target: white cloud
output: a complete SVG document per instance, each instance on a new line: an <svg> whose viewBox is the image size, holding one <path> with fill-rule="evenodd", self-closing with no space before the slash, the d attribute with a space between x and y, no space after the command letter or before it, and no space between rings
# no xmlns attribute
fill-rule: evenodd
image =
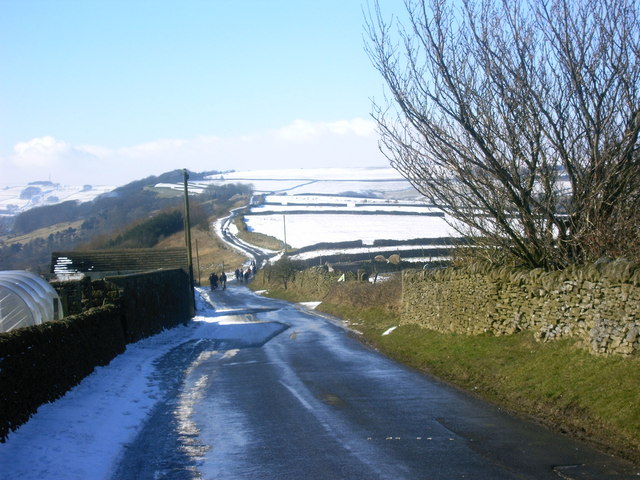
<svg viewBox="0 0 640 480"><path fill-rule="evenodd" d="M296 120L291 124L275 131L277 137L285 140L302 141L307 141L311 139L316 139L328 135L342 135L371 136L375 134L375 122L357 118L350 120L344 120L333 122L322 122L316 123L303 120Z"/></svg>
<svg viewBox="0 0 640 480"><path fill-rule="evenodd" d="M66 143L49 136L35 138L29 141L17 143L14 147L15 156L13 157L15 165L19 167L36 168L46 168L56 165L61 157L67 156L72 153L72 148Z"/></svg>
<svg viewBox="0 0 640 480"><path fill-rule="evenodd" d="M180 168L187 168L193 171L262 169L311 167L382 166L388 164L378 149L375 123L371 120L356 118L331 122L313 122L297 120L281 128L234 136L202 136L189 139L160 139L135 145L112 149L98 145L74 145L49 136L37 138L16 144L13 155L0 159L0 168L3 172L1 184L18 184L50 177L54 181L67 184L103 184L120 185L130 181Z"/></svg>

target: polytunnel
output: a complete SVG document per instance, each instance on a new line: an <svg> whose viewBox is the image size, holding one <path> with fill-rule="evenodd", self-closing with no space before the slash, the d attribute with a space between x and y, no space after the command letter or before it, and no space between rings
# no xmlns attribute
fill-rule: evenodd
<svg viewBox="0 0 640 480"><path fill-rule="evenodd" d="M59 319L63 317L62 306L58 294L50 284L40 277L27 271L0 271L0 332L7 332L18 328L25 327Z"/></svg>

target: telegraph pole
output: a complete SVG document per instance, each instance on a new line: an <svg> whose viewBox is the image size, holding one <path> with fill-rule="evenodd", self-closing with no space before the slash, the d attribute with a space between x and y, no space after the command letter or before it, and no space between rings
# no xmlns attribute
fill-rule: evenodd
<svg viewBox="0 0 640 480"><path fill-rule="evenodd" d="M287 251L287 247L286 228L286 216L287 215L283 214L283 223L284 235L283 248L284 256L286 256Z"/></svg>
<svg viewBox="0 0 640 480"><path fill-rule="evenodd" d="M188 197L188 180L189 176L186 168L183 169L184 189L185 209L184 222L185 240L187 257L187 261L190 285L191 290L193 311L195 312L195 303L194 280L191 239L190 226L189 200Z"/></svg>

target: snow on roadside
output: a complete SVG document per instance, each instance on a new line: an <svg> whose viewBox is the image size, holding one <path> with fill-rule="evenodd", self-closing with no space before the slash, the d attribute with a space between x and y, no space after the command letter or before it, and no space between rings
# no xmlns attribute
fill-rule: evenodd
<svg viewBox="0 0 640 480"><path fill-rule="evenodd" d="M114 359L106 366L97 368L77 386L56 402L42 405L31 420L9 435L8 441L0 445L0 479L30 478L39 480L76 479L80 480L109 478L113 468L124 445L133 440L140 429L144 420L160 398L159 386L151 380L155 361L172 348L193 337L194 327L190 325L175 328L127 346L126 351Z"/></svg>
<svg viewBox="0 0 640 480"><path fill-rule="evenodd" d="M397 326L392 326L394 327L391 327L381 334L382 336L386 336L388 335L398 328Z"/></svg>
<svg viewBox="0 0 640 480"><path fill-rule="evenodd" d="M308 302L300 302L298 303L306 308L313 310L314 310L323 302L316 301L310 302L312 301Z"/></svg>
<svg viewBox="0 0 640 480"><path fill-rule="evenodd" d="M10 434L5 443L0 443L0 480L28 479L47 480L93 480L110 478L125 446L133 440L156 404L161 400L163 394L156 374L156 362L170 350L192 339L219 337L226 338L239 338L254 337L261 339L277 327L270 323L231 320L218 312L212 317L214 310L205 304L201 296L196 294L198 314L190 324L171 329L127 346L125 352L115 358L106 366L98 367L78 385L57 401L41 406L28 422Z"/></svg>

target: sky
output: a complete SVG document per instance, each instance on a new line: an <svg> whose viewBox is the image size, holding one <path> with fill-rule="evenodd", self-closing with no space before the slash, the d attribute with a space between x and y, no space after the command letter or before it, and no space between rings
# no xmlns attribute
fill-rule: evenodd
<svg viewBox="0 0 640 480"><path fill-rule="evenodd" d="M365 53L365 0L0 0L0 187L45 179L64 184L116 185L183 167L196 172L280 168L388 166L388 161L378 150L378 135L371 114L373 100L382 101L384 82ZM403 0L381 0L382 11L388 15L403 11Z"/></svg>

